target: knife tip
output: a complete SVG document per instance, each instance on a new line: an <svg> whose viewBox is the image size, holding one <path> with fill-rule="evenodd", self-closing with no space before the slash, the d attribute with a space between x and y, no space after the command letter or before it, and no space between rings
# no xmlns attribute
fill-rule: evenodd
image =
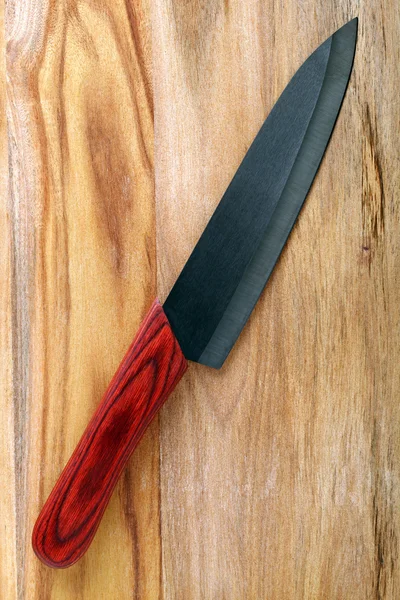
<svg viewBox="0 0 400 600"><path fill-rule="evenodd" d="M340 34L340 36L350 37L352 39L356 37L358 30L358 17L354 17L354 18L345 23L345 24L336 31L334 35Z"/></svg>
<svg viewBox="0 0 400 600"><path fill-rule="evenodd" d="M354 17L354 18L347 22L344 27L351 25L357 28L358 26L358 17Z"/></svg>

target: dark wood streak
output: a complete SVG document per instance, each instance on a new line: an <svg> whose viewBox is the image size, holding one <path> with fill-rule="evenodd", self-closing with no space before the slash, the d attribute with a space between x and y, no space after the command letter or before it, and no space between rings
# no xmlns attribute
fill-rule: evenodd
<svg viewBox="0 0 400 600"><path fill-rule="evenodd" d="M116 483L126 463L154 416L180 379L187 368L187 364L160 304L156 299L144 320L133 342L114 377L100 404L42 510L36 523L33 534L33 547L39 558L50 566L64 568L76 562L87 549L95 534Z"/></svg>
<svg viewBox="0 0 400 600"><path fill-rule="evenodd" d="M124 512L125 518L127 522L127 527L129 531L129 536L132 542L132 557L134 564L134 571L135 575L134 582L134 588L132 596L134 598L140 598L139 594L140 578L138 577L141 554L141 548L138 542L137 529L137 521L135 512L132 507L134 506L132 490L132 480L129 468L126 468L123 476L123 482L124 496L123 494Z"/></svg>
<svg viewBox="0 0 400 600"><path fill-rule="evenodd" d="M98 114L95 100L89 99L87 139L90 151L95 183L97 190L98 205L96 205L100 228L105 230L110 244L113 267L118 274L122 275L124 270L123 265L124 259L121 227L131 210L132 197L124 192L123 187L125 179L131 171L124 153L119 147L118 129L104 116ZM113 114L112 106L107 108L106 114ZM119 202L113 202L114 197L118 198Z"/></svg>
<svg viewBox="0 0 400 600"><path fill-rule="evenodd" d="M66 27L74 26L79 35L80 41L85 48L87 54L92 56L98 60L99 56L96 47L95 36L91 33L90 29L82 18L79 9L79 2L71 2L68 6L68 11L66 12L67 22Z"/></svg>
<svg viewBox="0 0 400 600"><path fill-rule="evenodd" d="M370 264L377 246L382 238L385 230L385 192L378 140L377 141L376 124L372 122L371 109L366 103L364 117L363 169L362 213L363 225L363 250L368 252L368 259Z"/></svg>
<svg viewBox="0 0 400 600"><path fill-rule="evenodd" d="M106 8L105 13L107 14L109 22L120 57L123 64L125 75L130 83L129 89L133 106L134 106L138 123L138 140L145 167L149 174L153 174L154 168L152 150L149 146L147 136L145 135L144 118L145 111L139 105L137 96L135 92L137 87L137 78L133 72L132 65L136 64L137 72L143 86L144 93L151 119L153 119L154 109L152 102L149 102L148 92L151 88L151 79L147 75L147 70L146 65L138 62L140 58L144 58L145 54L142 48L141 38L139 35L139 27L132 28L132 24L130 21L130 29L132 36L131 40L134 50L134 56L132 60L127 58L123 42L120 38L120 35L115 22L108 10ZM131 15L127 13L130 19Z"/></svg>
<svg viewBox="0 0 400 600"><path fill-rule="evenodd" d="M145 54L143 50L139 28L139 19L143 16L137 14L135 4L127 0L125 0L125 6L128 17L129 24L131 32L133 45L136 56L137 65L141 75L141 79L143 83L147 102L153 116L154 114L154 106L151 79L147 71L146 67Z"/></svg>
<svg viewBox="0 0 400 600"><path fill-rule="evenodd" d="M123 253L124 243L123 227L132 213L136 187L138 186L137 175L138 170L124 148L119 129L121 125L118 121L109 118L116 112L118 96L103 98L100 105L97 97L89 96L87 100L87 132L86 136L92 162L95 184L98 191L98 216L100 228L106 230L111 247L111 259L115 270L121 277L125 275L126 258ZM129 13L129 24L133 39L129 40L123 38L112 13L105 5L104 7L107 23L112 33L112 38L118 50L118 55L122 63L124 75L129 82L129 91L135 110L137 125L137 141L140 147L140 156L149 177L153 178L153 160L146 133L147 116L139 105L137 94L137 73L139 75L150 115L153 116L153 107L149 99L151 86L147 73L141 39L134 15ZM127 50L133 46L134 59L130 60ZM126 189L127 182L132 189ZM155 252L153 252L153 263L155 258Z"/></svg>
<svg viewBox="0 0 400 600"><path fill-rule="evenodd" d="M389 586L396 574L396 567L398 560L398 538L395 525L395 508L397 500L394 494L394 485L392 479L387 477L388 470L392 474L396 468L393 454L389 451L385 461L382 456L382 448L385 444L385 435L382 430L382 419L374 415L372 427L371 452L371 471L373 485L372 508L372 529L374 538L375 556L375 565L373 583L373 598L377 600L384 600L389 597ZM378 416L383 409L376 400L375 412Z"/></svg>
<svg viewBox="0 0 400 600"><path fill-rule="evenodd" d="M62 390L63 398L68 398L68 386L70 366L69 358L71 329L70 323L71 305L70 255L69 246L69 234L66 207L65 187L62 184L61 191L61 207L56 206L56 216L57 240L61 237L60 244L61 248L57 249L57 258L63 262L64 278L65 283L60 301L63 302L62 312L65 317L65 325L60 333L64 336L62 350L62 357L61 364L63 365ZM59 84L57 122L59 130L61 165L60 165L62 181L66 181L68 177L70 160L64 90L65 76L65 62L67 27L66 23L63 28L62 37L62 46L58 76L59 76ZM62 434L60 446L60 456L64 456L64 447L66 436ZM62 403L62 423L66 423L66 403ZM52 329L49 329L51 335Z"/></svg>

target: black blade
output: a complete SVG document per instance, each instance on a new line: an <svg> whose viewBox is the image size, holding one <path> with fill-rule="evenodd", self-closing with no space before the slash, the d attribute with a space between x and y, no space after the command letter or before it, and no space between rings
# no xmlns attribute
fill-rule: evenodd
<svg viewBox="0 0 400 600"><path fill-rule="evenodd" d="M349 80L355 51L358 20L353 19L327 39L300 67L278 100L253 142L165 302L164 309L184 353L188 359L217 368L222 365L240 333L269 277L292 228L315 176L334 127Z"/></svg>

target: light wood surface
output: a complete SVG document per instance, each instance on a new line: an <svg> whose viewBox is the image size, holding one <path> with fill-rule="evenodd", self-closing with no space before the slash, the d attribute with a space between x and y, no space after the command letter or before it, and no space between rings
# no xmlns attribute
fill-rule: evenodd
<svg viewBox="0 0 400 600"><path fill-rule="evenodd" d="M400 11L396 0L304 1L249 0L179 2L175 0L60 2L9 0L7 7L7 107L9 166L3 151L0 185L9 187L2 209L1 264L1 381L6 402L0 417L0 467L2 472L0 596L8 600L116 599L218 600L397 600L400 596L399 542L400 538L400 318L400 154L399 149ZM305 207L268 286L223 369L218 372L193 364L138 448L108 508L92 546L81 562L65 571L53 571L37 561L29 542L34 519L75 445L156 293L163 301L261 123L293 73L312 50L342 24L357 14L361 22L354 71L332 141Z"/></svg>
<svg viewBox="0 0 400 600"><path fill-rule="evenodd" d="M0 500L0 596L7 600L17 598L17 590L16 579L17 563L15 503L15 471L14 418L12 364L12 279L11 248L11 229L9 205L7 195L8 186L7 181L8 164L7 151L7 132L5 108L6 104L6 91L5 54L2 50L0 66L0 104L1 108L0 127L0 238L0 391L2 398L0 414L0 474L2 485ZM0 4L0 48L4 50L4 5Z"/></svg>
<svg viewBox="0 0 400 600"><path fill-rule="evenodd" d="M159 596L160 568L158 423L153 426L126 471L114 495L91 550L75 567L60 572L41 565L30 547L33 522L94 411L156 293L155 224L150 15L146 2L41 2L10 2L7 25L9 43L7 52L10 165L9 193L13 241L12 265L14 434L10 451L14 461L13 515L16 521L15 536L9 538L9 553L16 552L16 571L11 570L9 577L17 581L19 597L34 600L92 598L150 598Z"/></svg>

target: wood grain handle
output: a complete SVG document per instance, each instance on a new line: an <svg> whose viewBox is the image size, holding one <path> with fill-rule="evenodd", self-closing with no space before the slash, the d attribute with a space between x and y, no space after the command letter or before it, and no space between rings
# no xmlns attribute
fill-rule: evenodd
<svg viewBox="0 0 400 600"><path fill-rule="evenodd" d="M187 362L172 331L159 301L155 300L89 424L46 502L37 520L33 531L32 542L35 553L46 564L53 567L64 568L73 564L81 557L90 545L121 472L149 424L187 369Z"/></svg>

